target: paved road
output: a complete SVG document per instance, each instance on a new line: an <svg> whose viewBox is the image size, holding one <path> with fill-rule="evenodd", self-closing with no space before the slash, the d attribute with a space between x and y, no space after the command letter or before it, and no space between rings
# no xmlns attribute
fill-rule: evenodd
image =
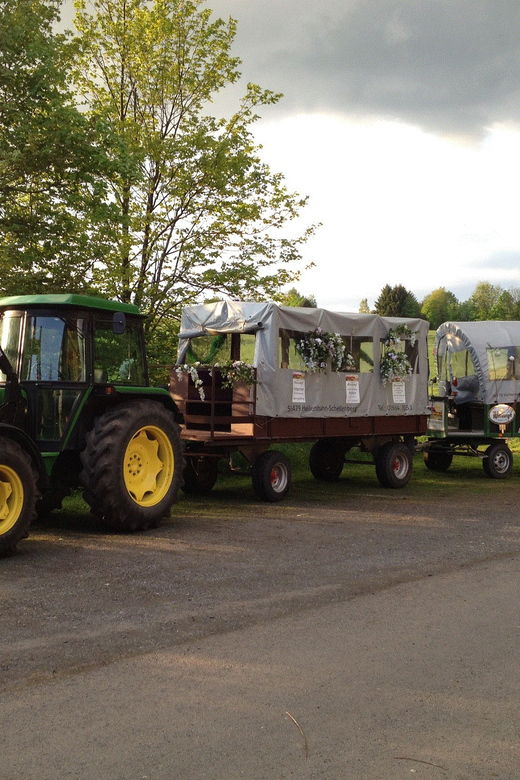
<svg viewBox="0 0 520 780"><path fill-rule="evenodd" d="M83 516L57 515L49 524L38 527L16 556L2 561L0 571L2 629L0 672L1 780L85 778L172 780L285 780L390 780L403 777L518 780L520 761L518 746L518 632L520 623L518 519L515 481L501 488L499 512L496 488L481 479L464 496L450 488L431 505L412 487L408 495L351 485L347 509L341 490L292 499L277 507L251 503L249 495L218 494L204 512L196 502L183 501L179 519L148 535L112 538Z"/></svg>

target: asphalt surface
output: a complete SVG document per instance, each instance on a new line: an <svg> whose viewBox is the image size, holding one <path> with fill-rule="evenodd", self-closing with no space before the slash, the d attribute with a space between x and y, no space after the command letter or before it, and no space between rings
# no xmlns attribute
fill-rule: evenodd
<svg viewBox="0 0 520 780"><path fill-rule="evenodd" d="M266 505L253 501L247 488L218 488L207 506L184 498L163 528L136 536L109 536L85 514L62 512L39 524L15 556L0 561L1 604L0 681L1 780L68 778L266 780L287 778L341 780L404 778L518 779L520 762L518 735L518 636L520 627L518 504L519 476L500 484L477 476L465 491L457 489L455 472L433 501L412 484L404 491L385 491L373 483L346 482L309 492L297 484L284 504Z"/></svg>

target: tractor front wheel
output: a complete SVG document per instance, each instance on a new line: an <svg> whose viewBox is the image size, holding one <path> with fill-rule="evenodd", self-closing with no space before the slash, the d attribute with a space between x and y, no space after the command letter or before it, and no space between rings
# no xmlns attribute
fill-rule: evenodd
<svg viewBox="0 0 520 780"><path fill-rule="evenodd" d="M87 444L81 456L83 467L81 478L84 488L84 497L94 514L113 530L131 532L158 526L164 517L168 516L172 506L178 499L178 492L182 482L184 463L179 427L170 412L157 402L142 400L116 406L95 420L93 428L86 436Z"/></svg>
<svg viewBox="0 0 520 780"><path fill-rule="evenodd" d="M0 442L0 555L13 552L18 542L28 536L30 526L36 515L36 503L39 497L37 486L38 478L30 457L19 444L8 438L1 437Z"/></svg>

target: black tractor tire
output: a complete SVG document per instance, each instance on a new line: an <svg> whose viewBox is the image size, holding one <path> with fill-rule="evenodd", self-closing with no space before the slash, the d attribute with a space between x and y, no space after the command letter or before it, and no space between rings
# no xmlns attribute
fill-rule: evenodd
<svg viewBox="0 0 520 780"><path fill-rule="evenodd" d="M218 459L213 457L205 457L191 458L186 458L187 464L184 473L184 482L182 489L185 494L198 496L210 493L216 482L218 477Z"/></svg>
<svg viewBox="0 0 520 780"><path fill-rule="evenodd" d="M133 401L113 407L95 420L94 425L86 437L86 446L81 455L83 467L80 478L84 488L84 498L90 506L92 511L110 530L126 532L142 531L152 527L158 527L163 519L170 514L172 505L177 501L184 468L184 461L180 430L172 414L159 403L143 399L139 401Z"/></svg>
<svg viewBox="0 0 520 780"><path fill-rule="evenodd" d="M487 477L495 479L506 479L510 474L513 467L513 456L511 451L505 443L497 441L491 444L486 450L482 463L484 472Z"/></svg>
<svg viewBox="0 0 520 780"><path fill-rule="evenodd" d="M383 445L378 451L375 457L376 469L376 475L381 485L386 488L396 489L404 487L409 481L412 473L412 456L410 450L404 443L397 441L390 441Z"/></svg>
<svg viewBox="0 0 520 780"><path fill-rule="evenodd" d="M338 480L343 470L345 459L346 448L344 444L334 439L329 438L319 440L314 443L309 454L309 465L311 472L315 479L328 482L333 482Z"/></svg>
<svg viewBox="0 0 520 780"><path fill-rule="evenodd" d="M36 516L36 504L39 498L38 484L38 476L30 456L23 449L19 444L8 438L0 437L0 555L13 553L19 541L28 536L31 524Z"/></svg>
<svg viewBox="0 0 520 780"><path fill-rule="evenodd" d="M432 449L424 452L424 463L429 470L440 472L446 472L452 464L453 454L449 449Z"/></svg>
<svg viewBox="0 0 520 780"><path fill-rule="evenodd" d="M291 469L290 462L284 454L275 450L268 450L260 455L253 464L252 477L253 488L256 495L260 500L268 502L275 502L283 500L290 487L291 479Z"/></svg>

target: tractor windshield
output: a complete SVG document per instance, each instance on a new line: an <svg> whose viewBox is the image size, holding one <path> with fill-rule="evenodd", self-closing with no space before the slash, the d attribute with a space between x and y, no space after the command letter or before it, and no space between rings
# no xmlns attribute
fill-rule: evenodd
<svg viewBox="0 0 520 780"><path fill-rule="evenodd" d="M28 316L25 331L25 340L20 377L21 381L59 381L86 382L85 337L86 323L84 319L75 317L63 317L39 315Z"/></svg>

